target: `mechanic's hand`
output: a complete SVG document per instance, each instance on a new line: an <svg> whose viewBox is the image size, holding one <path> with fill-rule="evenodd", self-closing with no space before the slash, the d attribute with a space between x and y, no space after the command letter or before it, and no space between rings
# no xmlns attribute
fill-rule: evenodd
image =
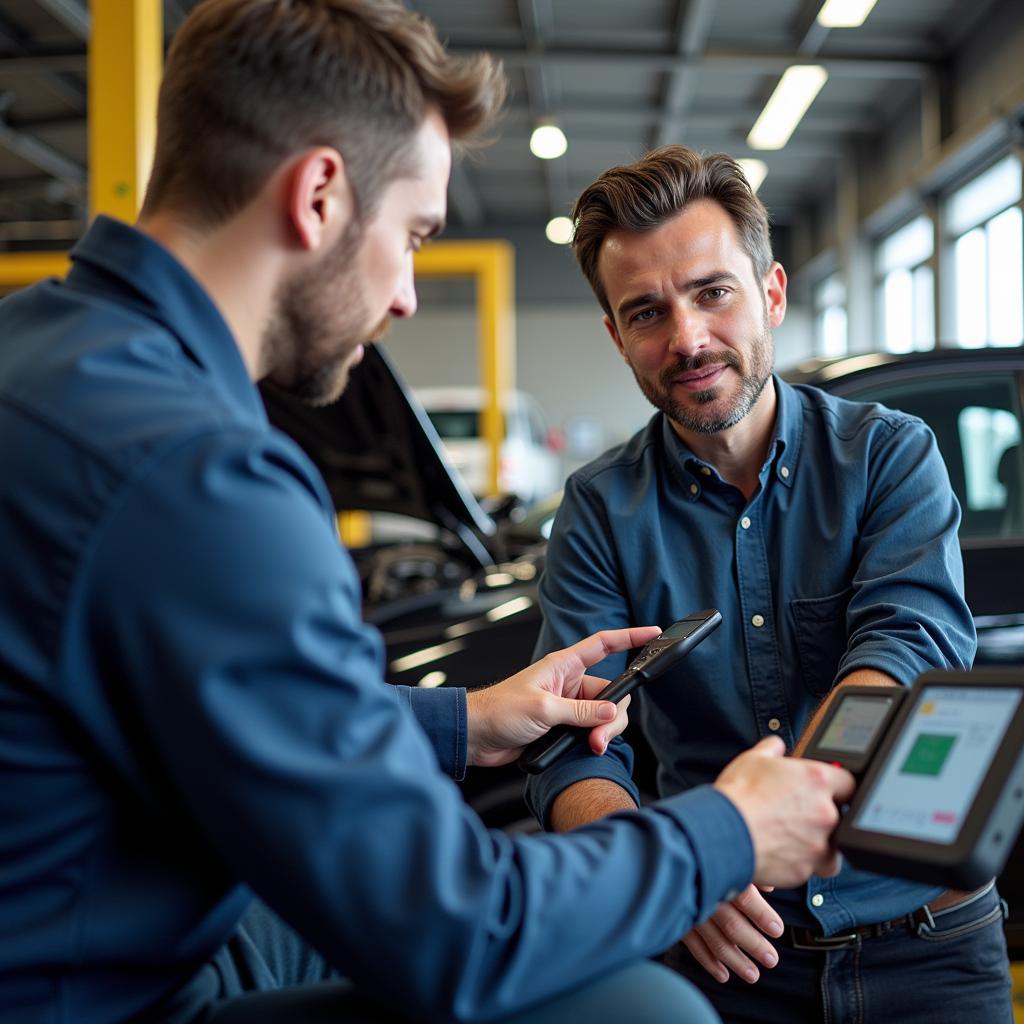
<svg viewBox="0 0 1024 1024"><path fill-rule="evenodd" d="M550 653L540 661L496 685L471 691L467 695L468 733L468 763L472 765L497 766L515 761L525 746L559 724L591 728L589 743L595 754L603 754L610 740L622 732L627 723L628 696L618 703L591 700L607 685L607 680L585 675L585 670L611 654L641 647L661 632L654 626L604 631L592 635L568 648Z"/></svg>
<svg viewBox="0 0 1024 1024"><path fill-rule="evenodd" d="M840 866L839 855L829 846L829 837L840 820L837 804L848 801L855 789L854 777L844 769L823 762L787 757L781 737L770 736L737 757L722 772L713 785L735 804L748 826L755 852L755 883L789 888L802 884L812 873L826 877L837 873Z"/></svg>
<svg viewBox="0 0 1024 1024"><path fill-rule="evenodd" d="M720 904L716 912L704 923L697 926L682 939L683 943L698 962L719 982L725 983L732 972L752 984L759 980L760 974L757 965L747 955L769 969L778 963L778 955L774 947L764 936L780 937L785 928L780 917L763 897L756 885L750 885L733 901Z"/></svg>

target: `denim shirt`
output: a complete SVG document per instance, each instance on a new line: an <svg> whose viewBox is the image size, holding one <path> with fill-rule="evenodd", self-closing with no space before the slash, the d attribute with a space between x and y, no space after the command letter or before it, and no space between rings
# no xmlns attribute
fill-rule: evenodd
<svg viewBox="0 0 1024 1024"><path fill-rule="evenodd" d="M517 837L485 829L450 778L466 765L467 719L464 690L413 691L384 685L381 637L361 622L358 573L337 538L327 488L298 446L270 426L227 324L204 290L164 248L129 226L100 217L77 247L68 279L43 282L0 303L0 911L0 1023L90 1024L131 1018L184 985L231 935L255 892L360 987L418 1020L498 1018L664 947L753 875L753 850L741 816L726 798L708 786L563 837Z"/></svg>
<svg viewBox="0 0 1024 1024"><path fill-rule="evenodd" d="M660 412L636 436L571 476L552 533L540 591L544 622L536 653L543 654L597 628L669 623L701 608L717 607L723 624L679 665L639 693L631 709L657 757L660 794L678 793L712 780L729 760L764 736L778 734L792 747L820 701L843 677L859 669L878 669L906 686L927 668L968 668L976 650L973 621L963 598L962 561L957 539L960 511L932 433L919 419L879 406L842 400L808 386L792 387L775 377L778 405L774 434L756 493L750 500L690 451ZM778 893L773 900L786 921L836 934L853 925L883 921L917 908L936 891L846 869L836 879L813 878L803 890ZM632 754L618 742L603 759L578 749L530 784L527 796L537 817L546 822L555 796L567 786L586 777L609 777L637 796L630 775ZM610 679L624 668L627 655L616 655L596 669Z"/></svg>

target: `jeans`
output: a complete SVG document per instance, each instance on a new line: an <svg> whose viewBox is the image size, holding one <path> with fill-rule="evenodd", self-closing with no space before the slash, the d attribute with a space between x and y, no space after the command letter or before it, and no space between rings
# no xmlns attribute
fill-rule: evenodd
<svg viewBox="0 0 1024 1024"><path fill-rule="evenodd" d="M380 1024L420 1024L420 1019L391 1011L359 991L265 906L257 901L243 919L233 937L187 985L139 1020L138 1024ZM620 1024L625 1020L637 1024L721 1024L708 1002L694 987L660 964L641 960L521 1013L499 1019L501 1024ZM414 948L404 953L414 957Z"/></svg>
<svg viewBox="0 0 1024 1024"><path fill-rule="evenodd" d="M733 976L723 985L713 980L680 943L666 954L663 961L699 987L707 995L726 1024L1012 1024L1011 982L1003 927L1004 907L994 886L979 898L935 914L934 924L893 930L834 951L796 949L777 941L780 963L773 969L760 968L761 979L752 986Z"/></svg>

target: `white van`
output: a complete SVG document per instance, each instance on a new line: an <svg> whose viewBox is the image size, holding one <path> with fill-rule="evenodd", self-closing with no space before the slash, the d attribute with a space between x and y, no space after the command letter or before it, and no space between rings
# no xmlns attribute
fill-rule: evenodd
<svg viewBox="0 0 1024 1024"><path fill-rule="evenodd" d="M516 495L527 505L554 493L563 484L558 438L549 431L539 405L533 397L521 391L507 393L504 404L505 432L499 467L499 487L502 492ZM441 438L451 461L476 496L484 495L488 488L489 451L486 442L481 436L481 422L485 396L483 389L469 387L417 388L415 394Z"/></svg>

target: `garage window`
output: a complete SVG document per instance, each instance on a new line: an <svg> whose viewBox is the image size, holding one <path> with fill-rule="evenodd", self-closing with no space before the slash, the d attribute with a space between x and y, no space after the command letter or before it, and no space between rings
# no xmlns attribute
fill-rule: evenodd
<svg viewBox="0 0 1024 1024"><path fill-rule="evenodd" d="M1019 159L1011 154L952 194L948 202L946 218L953 246L957 343L963 347L972 348L987 345L1017 345L1024 337L1024 235L1020 203L1022 191L1022 171Z"/></svg>
<svg viewBox="0 0 1024 1024"><path fill-rule="evenodd" d="M880 315L880 332L883 350L896 353L932 349L935 343L934 308L934 277L930 262L934 249L934 231L932 221L927 216L921 215L883 239L876 252L877 304Z"/></svg>

